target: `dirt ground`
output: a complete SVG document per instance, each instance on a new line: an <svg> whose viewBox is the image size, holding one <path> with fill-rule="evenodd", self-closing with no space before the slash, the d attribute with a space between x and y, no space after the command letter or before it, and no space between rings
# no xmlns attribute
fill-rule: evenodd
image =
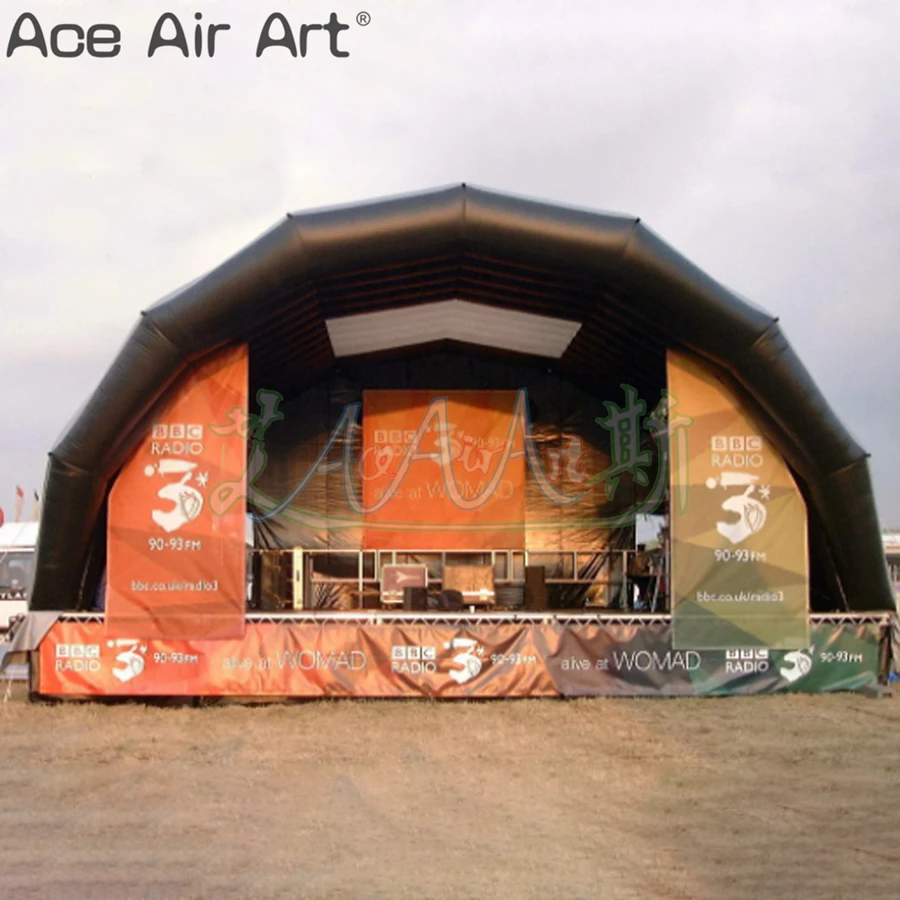
<svg viewBox="0 0 900 900"><path fill-rule="evenodd" d="M7 898L614 898L896 898L900 893L900 698L876 700L847 695L655 701L611 700L457 703L399 702L327 702L285 706L177 708L92 704L0 706L0 896Z"/></svg>

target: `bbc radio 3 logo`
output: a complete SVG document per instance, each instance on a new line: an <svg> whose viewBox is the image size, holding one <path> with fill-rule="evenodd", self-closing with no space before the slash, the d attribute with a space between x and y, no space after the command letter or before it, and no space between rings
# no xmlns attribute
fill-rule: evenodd
<svg viewBox="0 0 900 900"><path fill-rule="evenodd" d="M733 649L726 651L725 671L730 674L756 674L771 671L772 661L769 649ZM809 673L813 666L813 652L809 651L794 651L784 654L778 673L787 683L792 684Z"/></svg>
<svg viewBox="0 0 900 900"><path fill-rule="evenodd" d="M100 673L103 667L100 644L61 643L56 645L55 654L55 671L62 672ZM114 664L110 670L113 676L121 683L129 682L143 673L146 661L147 646L136 639L116 639L107 641L107 647L111 648L115 654Z"/></svg>
<svg viewBox="0 0 900 900"><path fill-rule="evenodd" d="M462 685L479 675L483 668L485 651L482 645L475 639L464 637L456 637L442 644L442 649L453 654L450 660L452 666L446 673L457 685ZM438 673L438 648L433 645L393 645L391 649L391 672L412 675L433 674Z"/></svg>
<svg viewBox="0 0 900 900"><path fill-rule="evenodd" d="M710 460L712 466L718 468L761 468L764 463L764 444L762 438L757 435L738 435L734 436L716 435L711 437L710 444L711 455Z"/></svg>
<svg viewBox="0 0 900 900"><path fill-rule="evenodd" d="M391 671L400 674L420 674L437 672L437 654L435 646L427 645L423 646L409 645L393 645L391 649Z"/></svg>
<svg viewBox="0 0 900 900"><path fill-rule="evenodd" d="M160 456L182 456L199 455L203 453L204 426L200 424L178 423L157 423L152 425L151 432L150 454Z"/></svg>
<svg viewBox="0 0 900 900"><path fill-rule="evenodd" d="M750 674L766 672L770 670L771 662L768 649L734 649L726 651L726 657L725 668L727 674Z"/></svg>
<svg viewBox="0 0 900 900"><path fill-rule="evenodd" d="M86 644L74 643L72 644L57 644L55 655L55 671L96 672L101 671L100 644Z"/></svg>

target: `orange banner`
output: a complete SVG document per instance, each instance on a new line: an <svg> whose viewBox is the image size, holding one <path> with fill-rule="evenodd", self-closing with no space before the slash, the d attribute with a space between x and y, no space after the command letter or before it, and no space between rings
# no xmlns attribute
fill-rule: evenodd
<svg viewBox="0 0 900 900"><path fill-rule="evenodd" d="M425 626L399 624L361 627L350 624L294 624L250 622L243 640L200 641L105 639L101 622L56 622L40 646L40 692L49 695L144 696L373 697L430 696L463 697L478 693L499 696L552 696L558 694L544 662L555 636L518 625L478 626L474 628L448 624Z"/></svg>
<svg viewBox="0 0 900 900"><path fill-rule="evenodd" d="M787 464L745 407L740 395L720 380L705 362L691 355L669 350L667 366L669 390L677 403L675 415L670 419L672 514L671 588L676 647L697 648L763 647L796 650L809 646L807 519L805 503ZM679 435L679 423L686 424Z"/></svg>
<svg viewBox="0 0 900 900"><path fill-rule="evenodd" d="M38 692L50 696L233 696L250 698L385 697L485 698L567 696L681 696L816 690L861 690L876 684L878 665L878 629L869 625L822 625L814 628L807 651L683 651L673 648L670 624L569 624L515 621L414 623L249 621L243 640L203 641L107 639L102 621L56 621L39 647Z"/></svg>
<svg viewBox="0 0 900 900"><path fill-rule="evenodd" d="M525 489L525 458L520 428L513 427L517 393L512 391L365 391L363 397L363 451L360 463L364 505L367 510L364 546L369 549L524 549Z"/></svg>
<svg viewBox="0 0 900 900"><path fill-rule="evenodd" d="M217 504L218 516L208 503L218 484L242 480L246 464L246 437L234 424L234 408L246 412L248 397L248 359L245 345L222 353L192 370L175 388L159 410L148 433L117 478L109 498L108 539L108 571L106 605L108 634L136 638L229 638L243 635L247 577L245 553L246 506L242 491L231 505Z"/></svg>

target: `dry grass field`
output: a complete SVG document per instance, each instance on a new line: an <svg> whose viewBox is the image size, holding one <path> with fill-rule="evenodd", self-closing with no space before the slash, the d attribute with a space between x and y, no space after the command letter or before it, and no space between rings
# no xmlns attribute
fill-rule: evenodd
<svg viewBox="0 0 900 900"><path fill-rule="evenodd" d="M6 702L0 709L1 896L5 898L530 898L896 898L900 893L900 702L839 695L714 700L440 703L412 702L328 702L289 706L166 708L137 705L31 705Z"/></svg>

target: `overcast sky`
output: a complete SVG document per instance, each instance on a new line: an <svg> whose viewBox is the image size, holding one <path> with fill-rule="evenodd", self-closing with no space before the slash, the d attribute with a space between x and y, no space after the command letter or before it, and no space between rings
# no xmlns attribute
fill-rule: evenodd
<svg viewBox="0 0 900 900"><path fill-rule="evenodd" d="M570 2L514 0L367 0L240 2L161 0L83 3L0 0L0 296L3 319L0 394L0 506L11 516L14 486L42 490L46 453L102 375L143 307L213 267L291 210L363 199L461 181L564 203L634 214L711 275L776 315L824 393L871 457L882 523L900 527L900 467L895 460L900 428L900 316L896 309L900 286L900 3L890 0ZM15 19L26 10L37 15L47 36L59 22L114 23L122 30L121 52L114 59L45 59L32 47L4 56ZM276 47L255 58L258 36L269 12L282 11L293 26L327 21L331 10L352 27L338 38L349 58L332 58L325 33L311 33L305 60ZM195 11L232 29L218 34L216 56L185 59L171 47L146 57L155 22L166 11L178 12L192 42ZM360 10L371 16L366 28L355 23Z"/></svg>

